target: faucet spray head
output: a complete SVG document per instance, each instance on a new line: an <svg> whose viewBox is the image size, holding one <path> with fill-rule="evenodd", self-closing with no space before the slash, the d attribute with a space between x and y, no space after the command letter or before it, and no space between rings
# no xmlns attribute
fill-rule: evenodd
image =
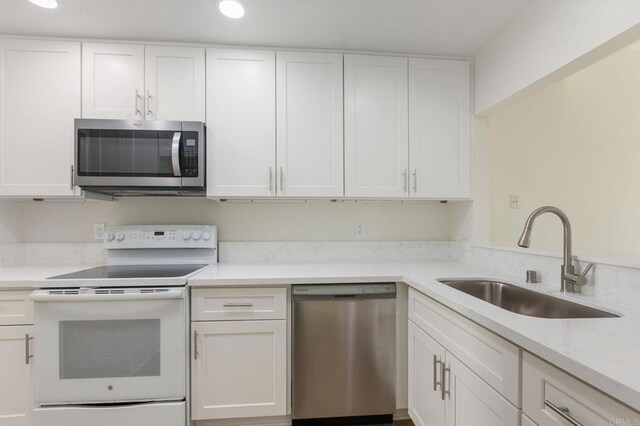
<svg viewBox="0 0 640 426"><path fill-rule="evenodd" d="M525 226L523 232L518 241L518 246L524 248L529 248L530 246L531 230L533 228Z"/></svg>

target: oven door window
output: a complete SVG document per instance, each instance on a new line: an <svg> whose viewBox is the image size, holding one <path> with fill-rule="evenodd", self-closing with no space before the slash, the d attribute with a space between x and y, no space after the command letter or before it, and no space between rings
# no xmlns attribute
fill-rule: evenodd
<svg viewBox="0 0 640 426"><path fill-rule="evenodd" d="M137 377L160 376L161 370L161 325L159 319L133 319L131 320L100 320L60 321L59 326L60 349L59 366L59 379L117 378L124 377Z"/></svg>
<svg viewBox="0 0 640 426"><path fill-rule="evenodd" d="M172 150L173 138L176 132L170 131L142 130L110 130L80 129L78 133L77 171L79 176L126 177L174 177L172 162Z"/></svg>

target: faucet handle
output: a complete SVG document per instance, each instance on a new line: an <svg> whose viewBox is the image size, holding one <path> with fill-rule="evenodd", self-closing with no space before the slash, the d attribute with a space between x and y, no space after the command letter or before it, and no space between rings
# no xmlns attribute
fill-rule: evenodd
<svg viewBox="0 0 640 426"><path fill-rule="evenodd" d="M586 277L586 276L589 272L594 266L594 263L588 263L586 267L580 274L581 277Z"/></svg>

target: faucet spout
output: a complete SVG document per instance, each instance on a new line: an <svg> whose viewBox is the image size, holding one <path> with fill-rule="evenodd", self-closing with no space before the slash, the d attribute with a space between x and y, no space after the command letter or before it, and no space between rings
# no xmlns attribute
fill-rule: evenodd
<svg viewBox="0 0 640 426"><path fill-rule="evenodd" d="M571 226L567 215L559 208L552 206L543 206L533 211L528 218L525 223L523 231L518 241L518 246L525 248L529 248L530 244L532 229L536 219L541 215L547 213L551 213L559 217L563 225L563 262L561 276L561 291L575 292L575 286L581 286L586 284L586 279L583 275L576 275L573 263ZM585 271L586 274L592 265L590 264Z"/></svg>

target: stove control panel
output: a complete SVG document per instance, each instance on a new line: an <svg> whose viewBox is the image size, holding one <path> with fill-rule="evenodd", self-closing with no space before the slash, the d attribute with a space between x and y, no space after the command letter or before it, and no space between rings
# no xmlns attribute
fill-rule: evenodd
<svg viewBox="0 0 640 426"><path fill-rule="evenodd" d="M172 248L200 248L213 249L217 248L217 227L210 225L145 225L143 226L119 226L107 227L103 241L103 245L105 249L149 249Z"/></svg>

